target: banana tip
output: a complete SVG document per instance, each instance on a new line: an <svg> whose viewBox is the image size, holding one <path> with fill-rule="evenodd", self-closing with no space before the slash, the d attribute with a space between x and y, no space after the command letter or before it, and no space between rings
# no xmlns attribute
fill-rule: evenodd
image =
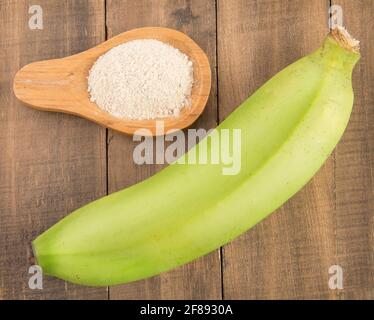
<svg viewBox="0 0 374 320"><path fill-rule="evenodd" d="M341 26L336 26L330 33L330 34L337 43L344 48L351 51L356 53L360 53L360 41L356 40L353 36L351 36L347 29Z"/></svg>

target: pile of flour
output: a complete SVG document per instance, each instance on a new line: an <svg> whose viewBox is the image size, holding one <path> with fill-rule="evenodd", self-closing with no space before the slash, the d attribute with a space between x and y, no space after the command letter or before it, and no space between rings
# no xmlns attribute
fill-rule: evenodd
<svg viewBox="0 0 374 320"><path fill-rule="evenodd" d="M89 72L88 81L88 90L91 96L91 101L95 102L100 108L119 118L134 119L140 120L161 118L173 115L178 115L182 108L190 105L190 99L193 81L193 64L185 54L173 47L160 41L151 39L141 39L124 43L108 51L97 60Z"/></svg>

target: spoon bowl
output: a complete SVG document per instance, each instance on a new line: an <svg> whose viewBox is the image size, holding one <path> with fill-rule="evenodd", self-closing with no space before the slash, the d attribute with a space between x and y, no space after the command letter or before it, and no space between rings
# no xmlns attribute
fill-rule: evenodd
<svg viewBox="0 0 374 320"><path fill-rule="evenodd" d="M204 52L193 40L183 33L172 29L156 27L147 27L132 30L122 33L84 52L63 58L36 62L27 65L18 71L14 79L13 88L17 98L31 107L42 110L60 112L76 115L90 120L104 126L126 134L133 134L139 129L144 129L141 134L148 135L160 135L182 129L190 125L198 118L205 108L209 96L211 85L211 72L208 58ZM193 84L191 96L191 106L184 107L177 116L172 116L160 119L148 120L135 120L118 118L99 108L95 103L90 100L87 78L91 68L98 58L109 50L123 43L138 39L155 39L171 45L187 55L193 63ZM157 121L162 121L164 130L160 133L157 129Z"/></svg>

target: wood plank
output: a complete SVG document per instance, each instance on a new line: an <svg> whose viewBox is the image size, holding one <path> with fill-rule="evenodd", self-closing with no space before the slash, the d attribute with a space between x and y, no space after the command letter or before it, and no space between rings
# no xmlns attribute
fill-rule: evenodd
<svg viewBox="0 0 374 320"><path fill-rule="evenodd" d="M353 84L355 95L355 104L349 125L342 141L337 147L336 156L336 229L337 245L336 250L337 264L341 265L344 271L344 289L340 294L341 299L374 299L374 175L374 88L374 44L372 32L374 28L374 2L370 0L339 0L332 3L342 5L344 24L353 36L361 41L361 50L362 58L354 72Z"/></svg>
<svg viewBox="0 0 374 320"><path fill-rule="evenodd" d="M30 243L39 234L73 210L97 198L106 194L106 169L105 130L90 122L76 117L33 110L26 107L17 101L12 92L13 77L19 68L33 61L50 58L57 58L76 53L91 47L105 39L105 9L103 0L72 0L62 1L42 0L36 1L42 7L44 16L44 30L30 30L28 26L29 14L27 9L36 2L26 0L18 1L5 0L1 2L0 19L0 91L0 219L0 299L107 299L107 288L89 288L69 284L57 279L45 277L42 290L31 290L28 286L29 273Z"/></svg>
<svg viewBox="0 0 374 320"><path fill-rule="evenodd" d="M215 71L216 61L215 57L216 51L216 35L215 4L214 0L185 0L131 1L107 0L107 28L109 37L133 28L148 26L157 26L170 27L185 32L201 46L207 54L211 63L213 80L211 95L206 109L201 117L192 127L211 128L216 126L217 113L216 96L216 76ZM221 289L219 250L208 256L160 276L146 280L110 288L110 299L221 299ZM109 192L113 192L147 178L163 167L162 165L136 166L131 158L135 144L130 137L124 136L110 131L108 144Z"/></svg>
<svg viewBox="0 0 374 320"><path fill-rule="evenodd" d="M328 289L328 267L334 264L334 160L332 156L313 181L274 214L232 243L224 247L223 254L224 267L223 272L224 279L223 294L224 299L278 299L301 298L334 298L335 294ZM218 50L219 112L221 121L245 99L267 80L287 65L318 48L328 32L328 0L307 1L301 0L273 1L242 0L228 1L218 0Z"/></svg>

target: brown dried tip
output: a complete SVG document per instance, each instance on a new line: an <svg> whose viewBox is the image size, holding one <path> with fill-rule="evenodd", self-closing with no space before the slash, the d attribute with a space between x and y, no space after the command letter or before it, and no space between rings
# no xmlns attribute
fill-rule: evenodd
<svg viewBox="0 0 374 320"><path fill-rule="evenodd" d="M347 30L343 27L339 26L335 27L330 33L331 37L342 47L346 49L356 53L360 53L360 42L351 36Z"/></svg>

